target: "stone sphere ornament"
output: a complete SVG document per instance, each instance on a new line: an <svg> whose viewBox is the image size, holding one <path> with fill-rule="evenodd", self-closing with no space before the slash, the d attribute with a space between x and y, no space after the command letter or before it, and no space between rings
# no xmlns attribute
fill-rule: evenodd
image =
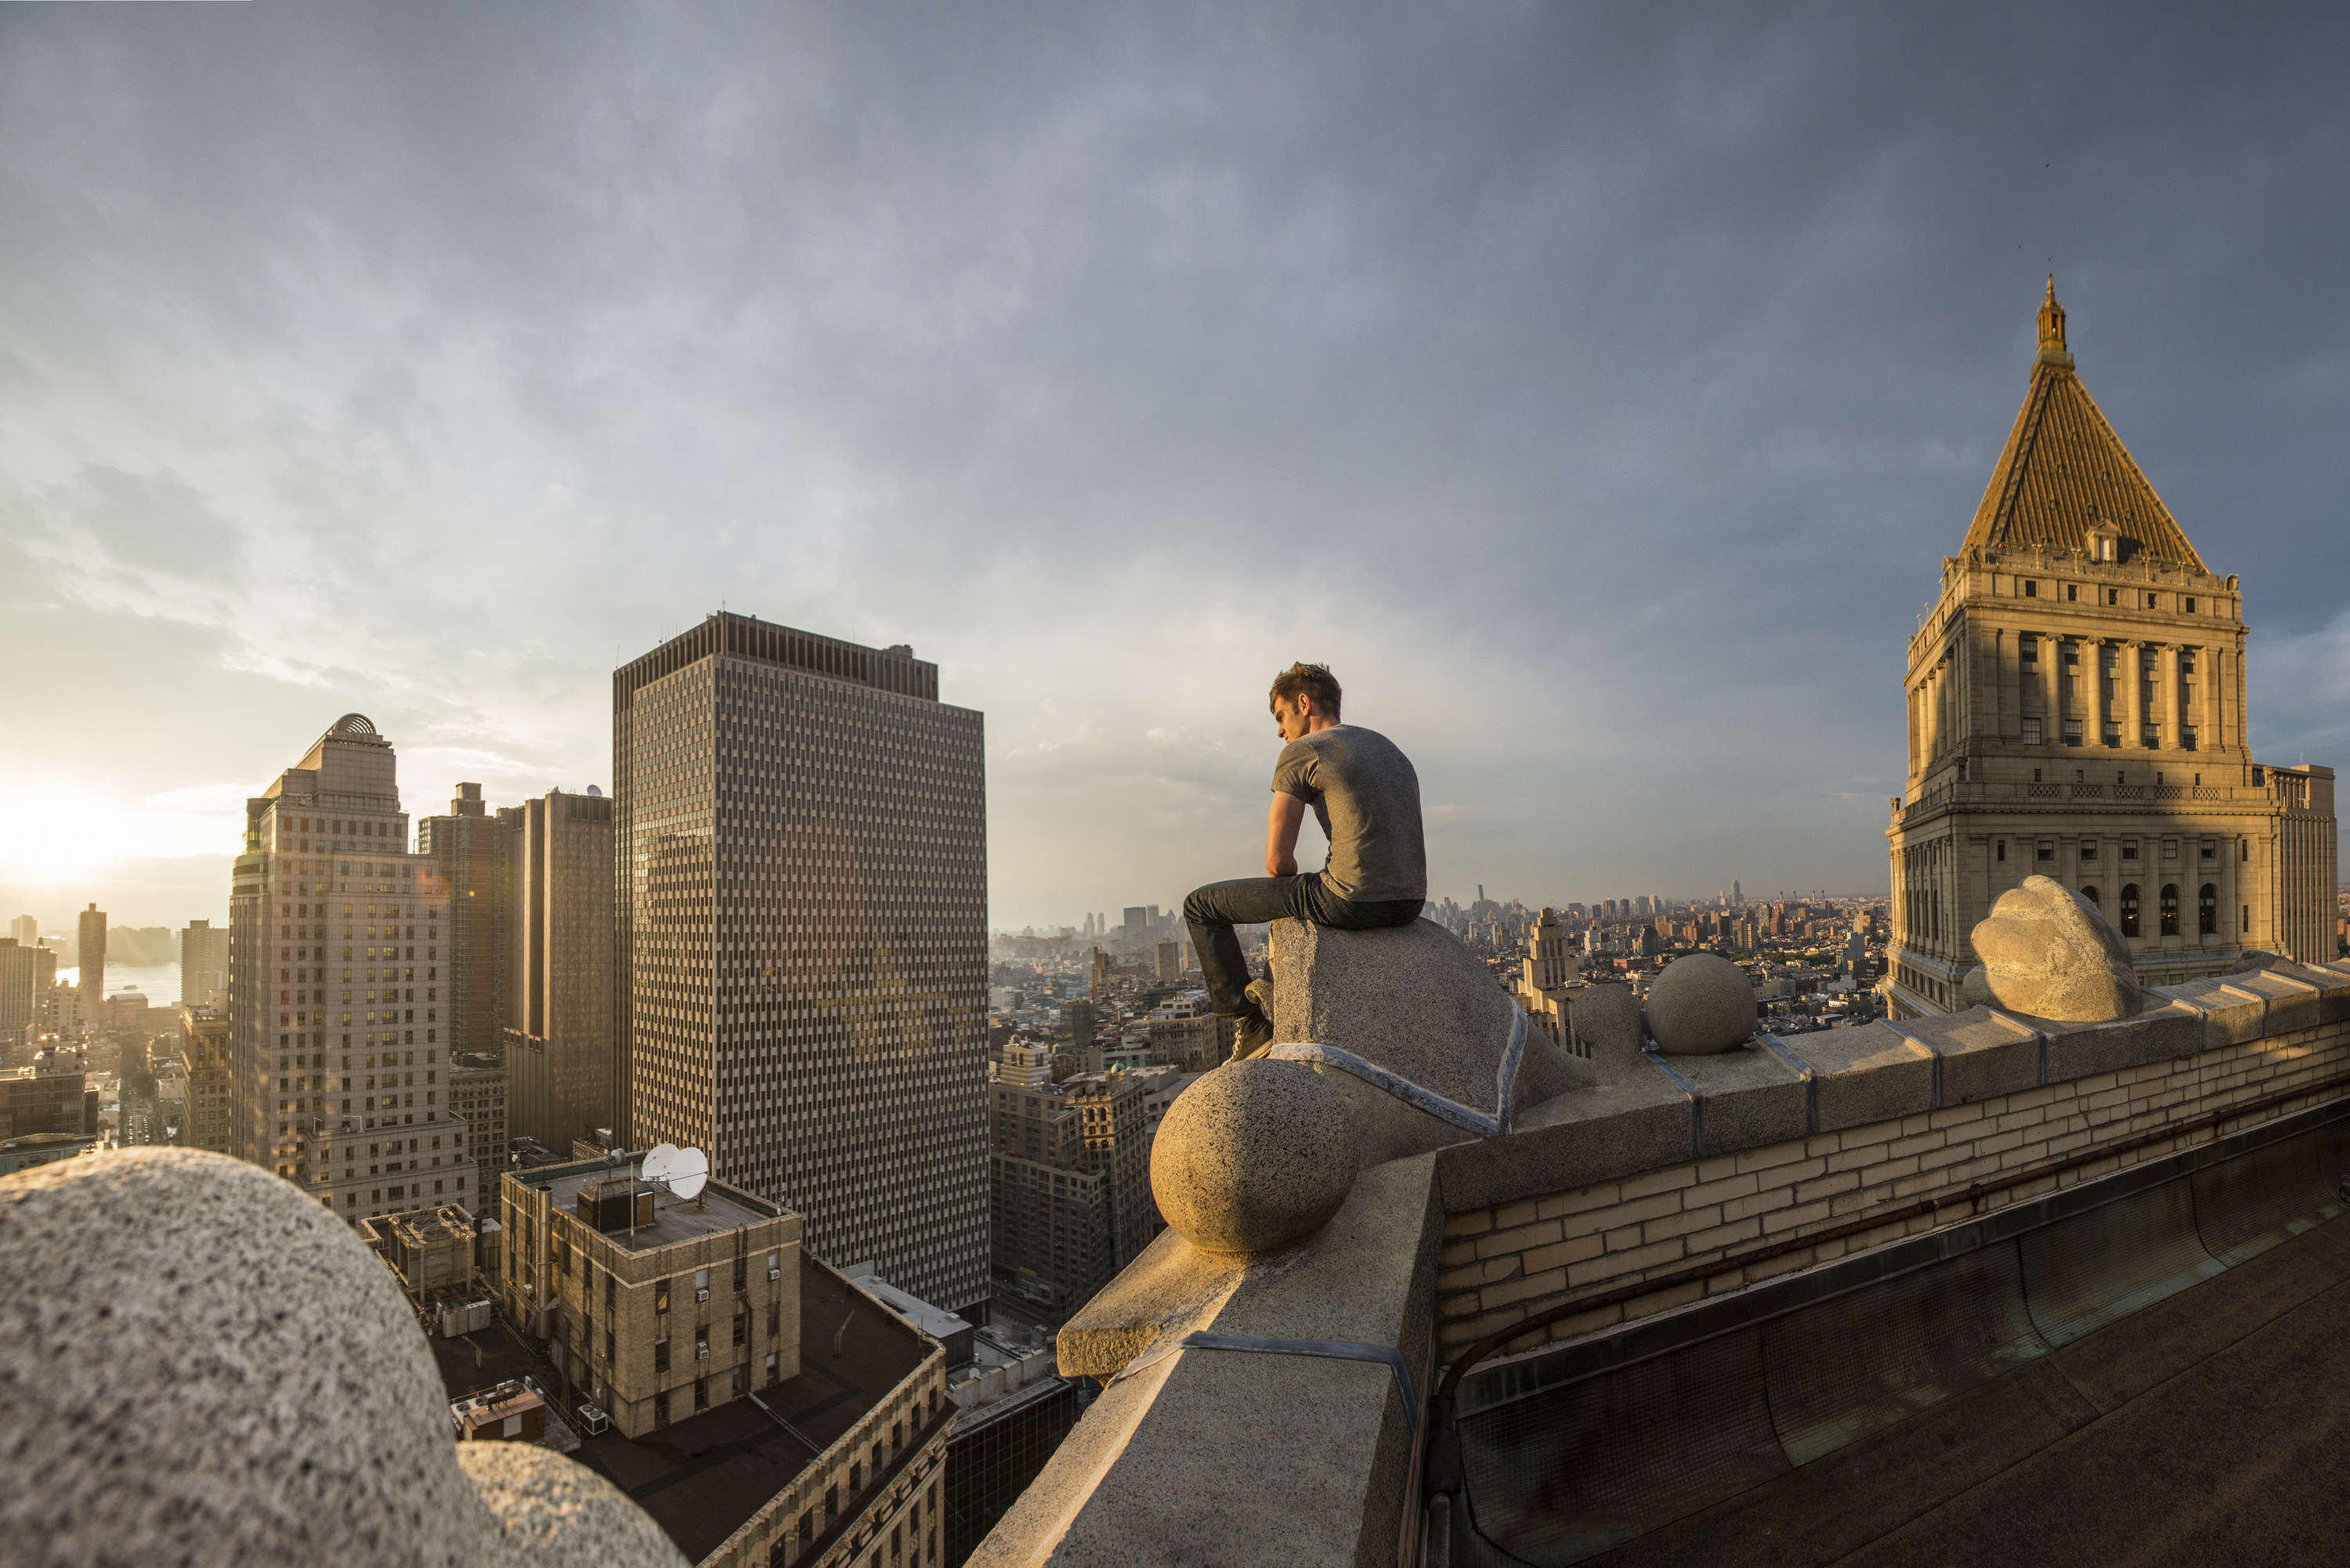
<svg viewBox="0 0 2350 1568"><path fill-rule="evenodd" d="M1229 1063L1200 1077L1166 1111L1153 1143L1149 1169L1153 1194L1167 1222L1201 1251L1223 1255L1244 1255L1275 1250L1315 1234L1339 1210L1351 1189L1358 1163L1356 1132L1344 1099L1321 1075L1303 1064L1269 1057Z"/></svg>
<svg viewBox="0 0 2350 1568"><path fill-rule="evenodd" d="M1721 955L1699 952L1683 956L1668 964L1650 986L1646 1005L1648 1029L1661 1053L1679 1055L1716 1054L1741 1047L1754 1034L1757 1014L1752 984L1743 970Z"/></svg>

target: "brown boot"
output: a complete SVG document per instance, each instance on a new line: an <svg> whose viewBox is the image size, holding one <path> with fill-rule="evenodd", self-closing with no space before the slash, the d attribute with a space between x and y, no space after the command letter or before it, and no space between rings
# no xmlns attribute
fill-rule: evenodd
<svg viewBox="0 0 2350 1568"><path fill-rule="evenodd" d="M1239 1061L1260 1055L1270 1047L1273 1040L1273 1027L1271 1022L1260 1009L1253 1009L1237 1016L1232 1060Z"/></svg>

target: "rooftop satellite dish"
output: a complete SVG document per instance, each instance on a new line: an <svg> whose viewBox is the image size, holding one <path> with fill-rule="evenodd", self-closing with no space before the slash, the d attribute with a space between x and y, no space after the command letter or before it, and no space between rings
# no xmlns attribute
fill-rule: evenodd
<svg viewBox="0 0 2350 1568"><path fill-rule="evenodd" d="M647 1151L642 1159L639 1173L649 1182L660 1183L665 1181L673 1174L681 1151L676 1145L662 1143Z"/></svg>
<svg viewBox="0 0 2350 1568"><path fill-rule="evenodd" d="M706 1154L696 1147L688 1147L676 1151L675 1158L665 1181L672 1194L680 1199L693 1199L701 1195L709 1179L709 1163Z"/></svg>

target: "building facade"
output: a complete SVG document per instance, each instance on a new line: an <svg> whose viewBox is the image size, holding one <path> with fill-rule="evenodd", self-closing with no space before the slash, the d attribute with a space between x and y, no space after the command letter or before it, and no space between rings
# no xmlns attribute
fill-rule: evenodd
<svg viewBox="0 0 2350 1568"><path fill-rule="evenodd" d="M614 851L611 800L591 790L585 794L557 791L497 814L497 855L504 972L499 1023L508 1088L508 1136L532 1137L552 1151L567 1152L574 1142L616 1127L623 1091L614 1030Z"/></svg>
<svg viewBox="0 0 2350 1568"><path fill-rule="evenodd" d="M225 927L214 927L206 919L192 920L180 934L181 998L182 1004L218 1010L225 1006L230 932Z"/></svg>
<svg viewBox="0 0 2350 1568"><path fill-rule="evenodd" d="M80 992L82 1018L87 1028L103 1027L107 947L107 914L91 902L78 918L78 989Z"/></svg>
<svg viewBox="0 0 2350 1568"><path fill-rule="evenodd" d="M363 715L347 713L261 795L248 800L244 846L232 870L230 983L231 1153L286 1178L348 1221L450 1200L472 1207L478 1192L466 1127L449 1105L450 1056L441 1009L447 979L447 891L434 857L409 853L393 747Z"/></svg>
<svg viewBox="0 0 2350 1568"><path fill-rule="evenodd" d="M465 1124L476 1169L476 1193L497 1194L500 1178L507 1168L509 1085L507 1073L496 1057L484 1054L463 1054L452 1058L449 1093L451 1108Z"/></svg>
<svg viewBox="0 0 2350 1568"><path fill-rule="evenodd" d="M495 823L487 813L479 783L459 783L447 815L420 817L416 829L416 852L432 859L447 899L442 1040L452 1054L495 1053L499 1048L496 929L500 916L494 883Z"/></svg>
<svg viewBox="0 0 2350 1568"><path fill-rule="evenodd" d="M1050 1046L1015 1041L1003 1047L993 1068L991 1087L992 1280L993 1287L1048 1317L1063 1317L1081 1305L1146 1246L1161 1224L1148 1188L1148 1149L1152 1126L1143 1079L1124 1074L1094 1074L1053 1082Z"/></svg>
<svg viewBox="0 0 2350 1568"><path fill-rule="evenodd" d="M601 1158L505 1173L500 1194L504 1239L502 1287L513 1319L546 1342L558 1371L633 1438L800 1374L799 1217L722 1183L710 1182L692 1202L678 1199L639 1179L635 1164Z"/></svg>
<svg viewBox="0 0 2350 1568"><path fill-rule="evenodd" d="M936 668L900 646L879 650L732 615L719 615L617 671L614 684L615 1027L629 1049L626 1142L702 1145L722 1178L799 1212L818 1256L873 1261L885 1275L925 1299L983 1312L987 1294L986 881L983 715L938 701Z"/></svg>
<svg viewBox="0 0 2350 1568"><path fill-rule="evenodd" d="M184 1068L184 1110L180 1140L182 1146L232 1155L231 1089L233 1078L231 1061L232 1021L225 1012L185 1005L180 1010L181 1028L180 1050Z"/></svg>
<svg viewBox="0 0 2350 1568"><path fill-rule="evenodd" d="M29 1061L32 1038L38 1022L46 982L42 958L48 957L47 973L54 972L54 958L37 947L25 945L14 939L0 939L0 1068L12 1068Z"/></svg>
<svg viewBox="0 0 2350 1568"><path fill-rule="evenodd" d="M1974 956L1970 934L2000 895L2033 873L2053 877L2098 906L2122 934L2144 981L2157 984L2228 971L2248 949L2313 960L2333 955L2335 864L2332 769L2262 766L2248 751L2243 665L2245 631L2238 578L2211 573L2080 382L2052 283L2039 316L2039 349L2025 398L1960 554L1944 558L1939 597L1909 643L1908 784L1887 829L1893 882L1887 1006L1895 1018L1958 1010Z"/></svg>

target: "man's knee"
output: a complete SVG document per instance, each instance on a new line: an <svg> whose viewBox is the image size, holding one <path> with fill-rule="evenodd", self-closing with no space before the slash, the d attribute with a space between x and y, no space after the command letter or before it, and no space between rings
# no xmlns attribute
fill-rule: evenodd
<svg viewBox="0 0 2350 1568"><path fill-rule="evenodd" d="M1210 888L1203 887L1193 890L1187 896L1183 907L1183 917L1188 923L1200 924L1213 923L1214 918L1209 909L1205 896Z"/></svg>

